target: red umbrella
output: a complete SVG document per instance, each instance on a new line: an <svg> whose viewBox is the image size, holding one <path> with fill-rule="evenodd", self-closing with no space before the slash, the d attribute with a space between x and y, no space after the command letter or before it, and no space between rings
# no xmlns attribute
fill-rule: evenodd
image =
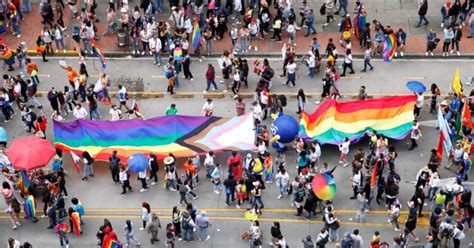
<svg viewBox="0 0 474 248"><path fill-rule="evenodd" d="M12 163L15 169L24 170L31 170L35 169L40 168L48 164L56 152L54 147L50 141L40 138L36 136L28 136L30 137L19 138L14 140L12 144L6 151L8 157Z"/></svg>

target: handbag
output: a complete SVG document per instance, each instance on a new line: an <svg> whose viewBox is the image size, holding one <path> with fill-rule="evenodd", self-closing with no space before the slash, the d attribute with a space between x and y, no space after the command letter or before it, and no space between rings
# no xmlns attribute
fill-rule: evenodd
<svg viewBox="0 0 474 248"><path fill-rule="evenodd" d="M330 226L330 228L334 230L338 230L340 226L340 224L338 220L334 221Z"/></svg>
<svg viewBox="0 0 474 248"><path fill-rule="evenodd" d="M36 132L35 135L40 138L45 138L45 135L43 131L41 130L40 130Z"/></svg>

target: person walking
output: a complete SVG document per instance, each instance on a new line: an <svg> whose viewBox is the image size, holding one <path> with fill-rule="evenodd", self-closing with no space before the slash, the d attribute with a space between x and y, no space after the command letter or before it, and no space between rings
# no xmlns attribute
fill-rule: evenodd
<svg viewBox="0 0 474 248"><path fill-rule="evenodd" d="M208 66L206 73L206 79L207 85L205 91L203 91L203 93L207 93L210 89L212 84L213 87L214 85L214 91L217 91L217 86L215 82L215 70L212 64L209 63Z"/></svg>
<svg viewBox="0 0 474 248"><path fill-rule="evenodd" d="M296 78L296 72L297 66L293 58L291 58L285 68L287 73L287 81L284 83L283 84L291 88L296 86L295 82ZM291 81L291 85L289 84Z"/></svg>
<svg viewBox="0 0 474 248"><path fill-rule="evenodd" d="M218 191L222 188L221 183L222 183L221 181L223 174L222 169L221 171L220 165L221 164L217 163L214 168L211 174L212 182L212 183L214 187L214 193L219 194L220 194L220 191Z"/></svg>
<svg viewBox="0 0 474 248"><path fill-rule="evenodd" d="M413 123L411 130L410 139L411 141L411 145L409 149L410 151L414 149L414 148L418 146L417 142L416 141L420 138L421 134L419 127L419 124L417 120L414 120Z"/></svg>
<svg viewBox="0 0 474 248"><path fill-rule="evenodd" d="M147 228L148 232L151 236L150 242L152 243L150 244L154 244L155 241L159 242L160 241L158 238L158 229L161 228L161 224L159 219L157 215L155 213L151 213L151 221Z"/></svg>
<svg viewBox="0 0 474 248"><path fill-rule="evenodd" d="M281 37L282 21L280 15L277 15L273 20L273 35L271 39L272 40L278 39L277 40L277 42L281 42ZM474 27L474 25L472 26ZM472 29L474 30L474 28ZM474 24L474 21L473 22Z"/></svg>
<svg viewBox="0 0 474 248"><path fill-rule="evenodd" d="M286 29L287 29L288 37L288 43L292 46L296 46L296 22L294 20L290 20L289 24Z"/></svg>
<svg viewBox="0 0 474 248"><path fill-rule="evenodd" d="M112 178L115 184L116 184L120 183L119 176L119 167L120 159L117 155L117 151L115 149L112 153L111 157L109 157L109 170L110 168Z"/></svg>
<svg viewBox="0 0 474 248"><path fill-rule="evenodd" d="M131 192L132 190L132 186L131 188L129 180L130 176L127 168L126 170L125 167L121 167L120 169L119 178L120 182L122 185L122 193L120 194L126 194L128 188Z"/></svg>
<svg viewBox="0 0 474 248"><path fill-rule="evenodd" d="M124 234L126 241L126 242L125 246L130 247L131 241L133 241L134 245L139 246L140 246L140 243L136 240L135 235L134 228L130 220L126 220L126 223L124 227Z"/></svg>
<svg viewBox="0 0 474 248"><path fill-rule="evenodd" d="M306 18L306 23L305 23L307 26L307 32L305 36L306 37L310 35L315 34L317 33L314 27L315 16L314 15L313 9L310 9L308 14Z"/></svg>
<svg viewBox="0 0 474 248"><path fill-rule="evenodd" d="M157 157L154 153L151 153L150 152L148 161L150 169L150 180L152 180L151 184L152 186L157 184L158 182L158 178L157 173L159 169L159 167Z"/></svg>
<svg viewBox="0 0 474 248"><path fill-rule="evenodd" d="M147 179L147 170L145 167L145 170L138 172L138 179L140 180L142 188L139 191L142 193L147 191L148 190L148 186L146 181Z"/></svg>
<svg viewBox="0 0 474 248"><path fill-rule="evenodd" d="M334 21L334 11L335 5L334 0L325 0L325 2L320 10L320 12L322 15L326 15L326 21L323 25L323 27L327 26L330 22Z"/></svg>
<svg viewBox="0 0 474 248"><path fill-rule="evenodd" d="M349 74L354 74L355 72L353 68L353 60L352 56L351 49L346 49L346 51L343 64L342 63L343 70L342 75L341 73L340 77L345 77L346 75L346 71L348 67L351 71L350 70Z"/></svg>
<svg viewBox="0 0 474 248"><path fill-rule="evenodd" d="M140 229L140 231L142 231L146 229L147 222L151 219L151 210L150 206L147 202L143 202L142 204L141 213L141 218L143 226Z"/></svg>
<svg viewBox="0 0 474 248"><path fill-rule="evenodd" d="M346 167L348 164L348 163L346 159L349 152L350 141L348 137L345 137L343 143L341 144L339 144L339 148L340 154L339 163L344 165L342 166Z"/></svg>
<svg viewBox="0 0 474 248"><path fill-rule="evenodd" d="M389 219L387 219L388 223L391 224L395 225L395 231L398 232L400 231L400 227L398 219L400 216L400 204L396 203L389 206L390 207L389 214Z"/></svg>
<svg viewBox="0 0 474 248"><path fill-rule="evenodd" d="M68 248L69 246L69 238L68 234L69 232L69 228L67 224L65 222L63 218L59 218L61 219L58 219L58 222L54 228L55 231L58 236L60 245L62 247Z"/></svg>
<svg viewBox="0 0 474 248"><path fill-rule="evenodd" d="M307 102L306 96L303 89L300 89L297 94L297 105L298 111L295 113L300 114L305 110L304 109L304 107Z"/></svg>
<svg viewBox="0 0 474 248"><path fill-rule="evenodd" d="M419 3L418 13L419 17L419 21L417 25L414 27L420 27L420 26L423 20L424 22L425 20L425 24L423 25L428 25L429 23L429 22L426 17L426 16L428 9L428 1L426 0L420 0Z"/></svg>
<svg viewBox="0 0 474 248"><path fill-rule="evenodd" d="M364 69L360 71L362 72L366 72L368 65L370 68L370 70L374 70L372 69L374 68L370 62L373 56L373 54L370 46L367 46L364 53Z"/></svg>

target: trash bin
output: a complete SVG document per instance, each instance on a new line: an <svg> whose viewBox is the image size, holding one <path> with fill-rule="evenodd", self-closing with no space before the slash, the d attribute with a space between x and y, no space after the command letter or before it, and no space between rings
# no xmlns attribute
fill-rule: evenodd
<svg viewBox="0 0 474 248"><path fill-rule="evenodd" d="M126 29L122 28L119 28L117 32L117 45L120 47L124 47L128 45L128 33Z"/></svg>

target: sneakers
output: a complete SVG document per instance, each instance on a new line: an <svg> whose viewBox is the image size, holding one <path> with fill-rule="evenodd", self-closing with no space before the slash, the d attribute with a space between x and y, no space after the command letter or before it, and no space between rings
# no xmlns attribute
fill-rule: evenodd
<svg viewBox="0 0 474 248"><path fill-rule="evenodd" d="M240 205L236 205L237 210L238 209L241 209Z"/></svg>
<svg viewBox="0 0 474 248"><path fill-rule="evenodd" d="M256 46L255 47L254 49L256 53L258 50Z"/></svg>
<svg viewBox="0 0 474 248"><path fill-rule="evenodd" d="M427 52L424 54L427 56L430 54Z"/></svg>
<svg viewBox="0 0 474 248"><path fill-rule="evenodd" d="M398 57L398 53L396 52L395 51L394 57Z"/></svg>
<svg viewBox="0 0 474 248"><path fill-rule="evenodd" d="M456 53L459 57L461 55L459 51L456 52Z"/></svg>
<svg viewBox="0 0 474 248"><path fill-rule="evenodd" d="M323 26L324 27L328 26L330 24L328 23L324 23Z"/></svg>
<svg viewBox="0 0 474 248"><path fill-rule="evenodd" d="M400 52L400 56L403 57L404 55L404 53L402 52Z"/></svg>
<svg viewBox="0 0 474 248"><path fill-rule="evenodd" d="M196 196L191 199L195 200L199 198L199 197L200 196Z"/></svg>
<svg viewBox="0 0 474 248"><path fill-rule="evenodd" d="M142 231L146 229L145 228L142 227L138 230Z"/></svg>
<svg viewBox="0 0 474 248"><path fill-rule="evenodd" d="M214 190L215 195L216 194L220 194L220 192L216 190Z"/></svg>
<svg viewBox="0 0 474 248"><path fill-rule="evenodd" d="M151 185L156 185L157 183L156 182L152 182Z"/></svg>
<svg viewBox="0 0 474 248"><path fill-rule="evenodd" d="M145 55L145 51L143 51L141 55Z"/></svg>
<svg viewBox="0 0 474 248"><path fill-rule="evenodd" d="M63 52L66 53L66 49L63 49Z"/></svg>
<svg viewBox="0 0 474 248"><path fill-rule="evenodd" d="M398 232L402 231L398 228L394 228L394 231Z"/></svg>
<svg viewBox="0 0 474 248"><path fill-rule="evenodd" d="M147 191L148 190L143 188L139 190L141 191L140 192L142 193Z"/></svg>
<svg viewBox="0 0 474 248"><path fill-rule="evenodd" d="M345 161L339 160L339 164L343 164L344 162Z"/></svg>
<svg viewBox="0 0 474 248"><path fill-rule="evenodd" d="M210 239L210 235L208 235L205 240L206 241L208 241Z"/></svg>
<svg viewBox="0 0 474 248"><path fill-rule="evenodd" d="M280 195L276 198L279 199L280 199L284 196Z"/></svg>

